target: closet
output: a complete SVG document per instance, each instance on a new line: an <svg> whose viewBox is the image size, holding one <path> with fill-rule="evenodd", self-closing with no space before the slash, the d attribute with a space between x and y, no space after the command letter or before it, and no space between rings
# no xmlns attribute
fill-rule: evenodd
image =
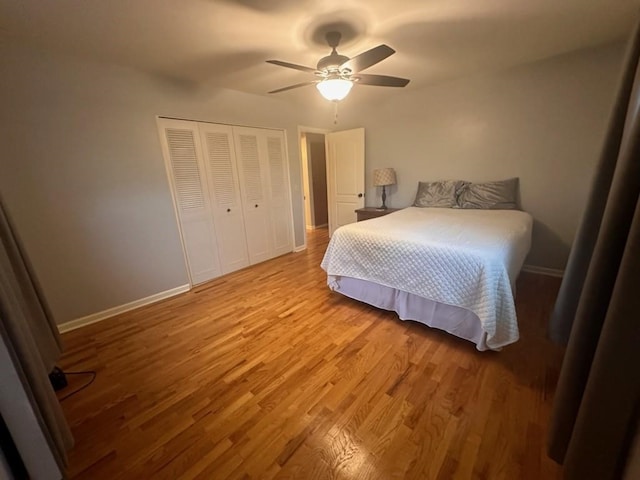
<svg viewBox="0 0 640 480"><path fill-rule="evenodd" d="M236 270L293 251L292 220L284 131L259 128L233 126L184 120L158 118L158 125L164 158L177 216L191 284L195 285Z"/></svg>

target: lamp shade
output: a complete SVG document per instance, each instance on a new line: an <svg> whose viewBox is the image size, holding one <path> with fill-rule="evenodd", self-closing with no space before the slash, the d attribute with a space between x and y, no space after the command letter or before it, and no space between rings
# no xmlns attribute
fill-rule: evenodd
<svg viewBox="0 0 640 480"><path fill-rule="evenodd" d="M348 94L353 86L353 82L344 79L336 78L324 80L316 84L316 88L319 90L323 97L328 100L337 101L344 99Z"/></svg>
<svg viewBox="0 0 640 480"><path fill-rule="evenodd" d="M381 169L375 169L373 173L373 182L374 186L379 186L396 185L396 176L394 168L383 168Z"/></svg>

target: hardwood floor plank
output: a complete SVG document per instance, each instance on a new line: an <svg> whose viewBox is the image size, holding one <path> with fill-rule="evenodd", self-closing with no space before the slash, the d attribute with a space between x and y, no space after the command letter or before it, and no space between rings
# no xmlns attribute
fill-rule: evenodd
<svg viewBox="0 0 640 480"><path fill-rule="evenodd" d="M186 293L62 335L66 350L60 365L66 370L97 370L95 383L62 402L77 443L69 455L71 479L343 479L561 479L561 468L545 456L544 441L563 351L545 340L545 325L559 285L558 280L524 273L518 281L517 306L522 340L500 352L478 352L471 343L411 321L400 321L393 312L383 311L331 292L319 266L328 240L326 231L318 230L308 236L308 250L287 255L214 280ZM73 378L71 388L83 385L83 377Z"/></svg>

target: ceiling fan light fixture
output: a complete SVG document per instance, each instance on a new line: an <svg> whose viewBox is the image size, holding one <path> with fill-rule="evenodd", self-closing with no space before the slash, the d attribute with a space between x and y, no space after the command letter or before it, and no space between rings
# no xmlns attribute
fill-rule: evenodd
<svg viewBox="0 0 640 480"><path fill-rule="evenodd" d="M324 98L331 101L339 101L344 99L349 93L353 85L353 81L337 78L333 79L326 79L316 84L316 87Z"/></svg>

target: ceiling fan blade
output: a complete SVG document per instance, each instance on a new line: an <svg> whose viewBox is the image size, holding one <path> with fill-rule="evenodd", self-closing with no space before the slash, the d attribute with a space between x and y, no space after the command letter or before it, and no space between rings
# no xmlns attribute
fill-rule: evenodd
<svg viewBox="0 0 640 480"><path fill-rule="evenodd" d="M278 89L268 92L270 94L277 93L305 86L312 85L318 83L315 81L307 81L309 82L305 82L292 85Z"/></svg>
<svg viewBox="0 0 640 480"><path fill-rule="evenodd" d="M272 64L284 67L312 73L316 73L317 69L309 67L290 63L282 61L276 60L268 60L265 62Z"/></svg>
<svg viewBox="0 0 640 480"><path fill-rule="evenodd" d="M396 52L392 48L383 44L362 53L340 65L340 70L347 69L351 70L351 72L356 73L364 70L378 63Z"/></svg>
<svg viewBox="0 0 640 480"><path fill-rule="evenodd" d="M357 83L364 85L382 86L393 87L403 87L407 85L411 80L397 77L382 75L362 74L358 74L353 77L358 79Z"/></svg>

